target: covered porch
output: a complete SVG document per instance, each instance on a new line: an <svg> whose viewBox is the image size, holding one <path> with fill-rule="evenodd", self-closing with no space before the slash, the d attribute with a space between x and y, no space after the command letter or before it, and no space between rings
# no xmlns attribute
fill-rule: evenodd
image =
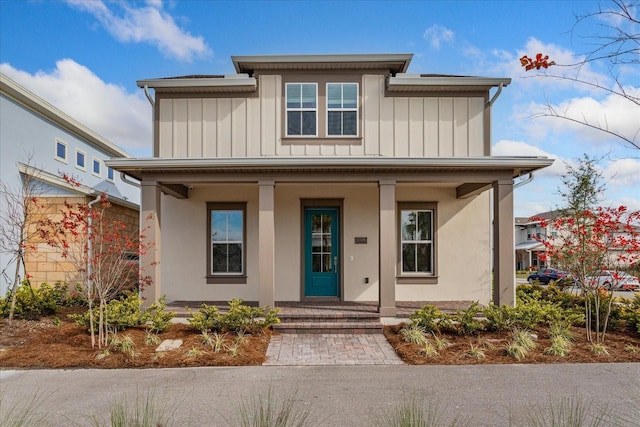
<svg viewBox="0 0 640 427"><path fill-rule="evenodd" d="M338 307L360 307L365 311L376 310L380 317L394 317L414 307L402 300L417 298L398 297L403 280L398 273L398 203L402 201L400 194L408 185L429 185L448 192L453 200L464 200L492 194L491 208L483 209L476 214L487 218L487 239L491 238L491 253L486 266L493 272L493 288L490 273L483 285L494 303L514 305L515 301L513 202L513 178L550 165L551 160L542 158L450 158L424 159L423 158L288 158L212 159L122 159L109 161L110 166L142 181L141 227L149 240L154 242L154 248L142 256L142 268L153 284L144 292L147 301L158 300L163 294L162 264L169 261L163 257L163 199L167 196L176 200L189 200L194 186L247 184L256 191L255 242L257 254L252 279L256 282L257 303L261 306L278 306L278 287L283 283L275 277L282 263L278 261L277 239L278 197L287 186L310 187L318 184L328 189L337 186L374 185L377 189L374 216L377 226L375 232L375 253L377 301L362 302L346 300L344 290L338 297L332 310ZM294 309L289 303L297 303L297 310L303 310L300 304L306 302L301 292L296 301L285 301L283 308ZM343 287L352 283L341 271ZM437 263L446 265L448 257L441 257ZM316 306L308 310L330 310L326 307Z"/></svg>

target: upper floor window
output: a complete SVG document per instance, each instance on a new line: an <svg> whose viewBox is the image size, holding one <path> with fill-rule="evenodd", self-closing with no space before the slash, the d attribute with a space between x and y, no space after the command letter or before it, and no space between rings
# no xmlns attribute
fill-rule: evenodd
<svg viewBox="0 0 640 427"><path fill-rule="evenodd" d="M317 83L286 83L286 120L287 136L317 136Z"/></svg>
<svg viewBox="0 0 640 427"><path fill-rule="evenodd" d="M114 171L111 167L107 167L107 180L110 181L114 181Z"/></svg>
<svg viewBox="0 0 640 427"><path fill-rule="evenodd" d="M358 132L358 83L327 83L327 136L357 136Z"/></svg>
<svg viewBox="0 0 640 427"><path fill-rule="evenodd" d="M67 163L67 150L68 148L67 143L61 140L56 139L55 143L55 159L56 159L65 163Z"/></svg>
<svg viewBox="0 0 640 427"><path fill-rule="evenodd" d="M97 176L100 176L101 174L101 164L99 159L93 158L92 167L92 173Z"/></svg>
<svg viewBox="0 0 640 427"><path fill-rule="evenodd" d="M76 152L76 167L83 170L86 170L86 153L80 150L76 149L75 154Z"/></svg>

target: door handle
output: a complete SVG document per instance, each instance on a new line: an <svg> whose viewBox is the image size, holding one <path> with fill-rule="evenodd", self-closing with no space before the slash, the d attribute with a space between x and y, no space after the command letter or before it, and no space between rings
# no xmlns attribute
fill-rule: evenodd
<svg viewBox="0 0 640 427"><path fill-rule="evenodd" d="M336 256L334 256L334 270L337 271L338 263L338 257Z"/></svg>

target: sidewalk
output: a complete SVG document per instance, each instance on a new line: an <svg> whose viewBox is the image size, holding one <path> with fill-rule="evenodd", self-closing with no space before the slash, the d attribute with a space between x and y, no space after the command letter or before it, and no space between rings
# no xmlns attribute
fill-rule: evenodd
<svg viewBox="0 0 640 427"><path fill-rule="evenodd" d="M403 363L382 334L281 334L272 336L266 355L267 359L263 366L307 366L330 365L397 365Z"/></svg>
<svg viewBox="0 0 640 427"><path fill-rule="evenodd" d="M507 426L510 414L521 415L526 408L541 408L548 411L550 401L558 403L567 398L597 405L607 404L615 413L640 415L640 363L600 364L438 366L378 365L373 366L257 367L105 370L48 370L0 371L0 393L4 393L3 410L18 402L28 403L36 392L45 400L33 407L46 414L50 426L92 425L89 417L93 412L105 420L113 400L125 398L132 404L137 396L143 402L147 392L151 392L170 409L175 409L174 426L228 426L230 421L237 421L241 401L246 402L271 388L274 399L278 401L293 397L296 408L307 410L317 422L312 425L333 426L371 426L398 403L413 396L423 400L424 406L437 406L447 426L455 416L469 419L472 426Z"/></svg>

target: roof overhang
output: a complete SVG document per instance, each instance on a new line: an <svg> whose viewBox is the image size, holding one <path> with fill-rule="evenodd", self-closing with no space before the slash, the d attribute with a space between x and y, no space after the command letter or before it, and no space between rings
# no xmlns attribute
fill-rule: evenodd
<svg viewBox="0 0 640 427"><path fill-rule="evenodd" d="M515 245L515 249L518 250L523 250L527 251L536 250L543 250L545 245L540 242L536 241L533 242L525 242Z"/></svg>
<svg viewBox="0 0 640 427"><path fill-rule="evenodd" d="M416 74L406 74L388 78L387 89L388 92L414 92L416 91L429 92L467 91L468 92L489 91L492 87L505 87L511 83L511 78L505 78L476 77L460 76L424 76Z"/></svg>
<svg viewBox="0 0 640 427"><path fill-rule="evenodd" d="M139 88L152 88L159 92L182 93L180 92L201 93L240 92L254 92L257 87L257 80L245 74L240 74L236 75L214 76L190 76L171 78L161 78L141 80L136 82Z"/></svg>
<svg viewBox="0 0 640 427"><path fill-rule="evenodd" d="M501 157L432 158L393 158L371 157L340 158L326 157L271 157L249 158L152 158L112 159L104 161L108 166L142 181L146 174L221 174L252 173L256 174L325 172L334 173L372 173L381 174L447 172L493 172L507 174L513 178L551 165L554 160L544 157Z"/></svg>
<svg viewBox="0 0 640 427"><path fill-rule="evenodd" d="M337 70L389 70L392 75L406 72L413 56L412 54L323 54L319 55L266 55L244 56L232 56L232 60L237 73L247 73L251 75L256 71L265 70L320 70L324 71Z"/></svg>
<svg viewBox="0 0 640 427"><path fill-rule="evenodd" d="M60 176L55 175L35 167L21 163L18 163L18 169L20 173L28 175L37 181L40 181L49 185L83 196L95 196L102 193L93 188L80 183L76 185L72 184ZM139 205L130 201L115 196L111 194L107 194L109 201L122 206L130 208L134 210L139 210Z"/></svg>

